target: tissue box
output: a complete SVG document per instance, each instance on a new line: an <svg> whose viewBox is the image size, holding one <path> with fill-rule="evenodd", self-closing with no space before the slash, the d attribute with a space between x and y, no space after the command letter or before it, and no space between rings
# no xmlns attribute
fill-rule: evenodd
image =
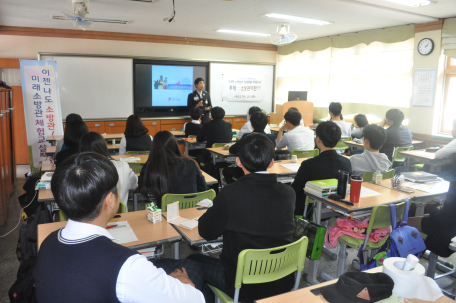
<svg viewBox="0 0 456 303"><path fill-rule="evenodd" d="M372 181L377 184L381 183L382 181L382 179L383 175L379 172L374 172L373 174Z"/></svg>
<svg viewBox="0 0 456 303"><path fill-rule="evenodd" d="M161 209L160 209L155 205L156 204L152 202L146 204L146 215L149 222L153 223L157 223L161 221L162 221Z"/></svg>

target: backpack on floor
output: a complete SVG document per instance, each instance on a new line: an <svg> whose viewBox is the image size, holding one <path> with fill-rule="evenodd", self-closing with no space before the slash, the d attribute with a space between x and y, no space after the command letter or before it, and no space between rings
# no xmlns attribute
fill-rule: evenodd
<svg viewBox="0 0 456 303"><path fill-rule="evenodd" d="M36 262L36 258L31 258L21 263L17 275L17 279L8 292L8 296L11 303L36 303L35 290L35 281L33 275L33 270L35 266Z"/></svg>

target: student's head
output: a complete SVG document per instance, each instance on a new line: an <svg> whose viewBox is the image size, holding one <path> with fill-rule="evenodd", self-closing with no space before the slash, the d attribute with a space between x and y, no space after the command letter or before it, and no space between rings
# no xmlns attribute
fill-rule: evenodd
<svg viewBox="0 0 456 303"><path fill-rule="evenodd" d="M194 107L190 110L190 115L193 121L194 120L199 120L201 118L202 114L202 112L200 108Z"/></svg>
<svg viewBox="0 0 456 303"><path fill-rule="evenodd" d="M354 119L356 126L360 128L364 127L368 125L368 121L366 116L362 114L359 114L355 116Z"/></svg>
<svg viewBox="0 0 456 303"><path fill-rule="evenodd" d="M330 148L334 148L337 144L341 138L341 130L339 126L335 123L331 121L327 121L319 124L316 129L316 137L317 146L321 149L322 149L321 145L323 145L323 147Z"/></svg>
<svg viewBox="0 0 456 303"><path fill-rule="evenodd" d="M220 120L224 118L225 114L225 112L223 108L217 106L217 107L212 108L211 113L211 117L212 115L213 120Z"/></svg>
<svg viewBox="0 0 456 303"><path fill-rule="evenodd" d="M238 145L238 152L236 160L238 166L243 168L245 172L250 173L254 173L260 171L265 171L273 165L274 150L274 146L270 139L266 135L257 133L253 133L247 136L237 143Z"/></svg>
<svg viewBox="0 0 456 303"><path fill-rule="evenodd" d="M258 132L258 131L263 132L268 122L268 119L266 115L262 112L256 112L254 113L253 113L250 119L251 125L254 130Z"/></svg>
<svg viewBox="0 0 456 303"><path fill-rule="evenodd" d="M386 130L382 127L381 126L372 124L365 127L364 132L364 145L375 151L378 151L383 145L386 141L387 135Z"/></svg>
<svg viewBox="0 0 456 303"><path fill-rule="evenodd" d="M109 151L106 144L105 140L101 134L94 132L90 132L85 134L81 137L79 144L79 152L83 153L84 152L92 152L100 154L105 156L109 158L111 158Z"/></svg>
<svg viewBox="0 0 456 303"><path fill-rule="evenodd" d="M141 136L147 133L149 131L148 130L144 125L141 119L138 115L130 115L127 120L126 124L126 128L124 134L126 136Z"/></svg>
<svg viewBox="0 0 456 303"><path fill-rule="evenodd" d="M260 108L256 106L253 106L249 108L249 117L251 117L254 113L258 112L262 112L261 108Z"/></svg>
<svg viewBox="0 0 456 303"><path fill-rule="evenodd" d="M404 119L404 115L403 112L398 109L391 109L387 111L385 115L386 120L386 124L392 126L394 125L397 126L401 125Z"/></svg>
<svg viewBox="0 0 456 303"><path fill-rule="evenodd" d="M329 106L329 111L331 118L337 117L341 116L342 109L342 105L338 102L331 102Z"/></svg>
<svg viewBox="0 0 456 303"><path fill-rule="evenodd" d="M72 147L78 147L80 139L83 135L89 132L87 127L85 123L81 120L76 120L70 123L66 123L66 126L64 136L64 142L65 146L69 148Z"/></svg>
<svg viewBox="0 0 456 303"><path fill-rule="evenodd" d="M78 121L76 120L82 121L82 117L78 114L72 113L68 115L67 116L65 120L65 123L72 123L74 121Z"/></svg>
<svg viewBox="0 0 456 303"><path fill-rule="evenodd" d="M114 216L117 212L119 207L119 200L117 188L118 176L117 170L111 161L106 157L102 155L94 153L82 153L71 156L57 166L51 181L51 189L55 199L60 209L72 220L83 222L90 222L102 215L108 220Z"/></svg>
<svg viewBox="0 0 456 303"><path fill-rule="evenodd" d="M289 110L285 113L284 117L285 121L295 127L300 125L300 122L302 118L302 116L300 112L296 110Z"/></svg>
<svg viewBox="0 0 456 303"><path fill-rule="evenodd" d="M200 77L196 79L195 78L194 84L196 88L196 89L200 91L204 89L205 83L204 79Z"/></svg>

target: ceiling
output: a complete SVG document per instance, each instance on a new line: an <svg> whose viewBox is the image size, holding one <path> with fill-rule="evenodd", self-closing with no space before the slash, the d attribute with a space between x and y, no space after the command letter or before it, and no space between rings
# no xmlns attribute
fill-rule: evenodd
<svg viewBox="0 0 456 303"><path fill-rule="evenodd" d="M456 0L440 0L435 4L417 8L404 6L381 0L234 0L230 1L216 0L175 0L176 10L175 22L164 22L163 19L170 16L172 11L172 0L158 0L154 3L148 3L123 0L91 0L90 5L90 13L85 17L94 18L130 20L131 24L124 25L96 23L93 30L116 32L174 36L265 43L269 43L269 37L246 36L215 32L216 29L227 29L274 34L279 20L260 16L268 12L273 12L334 22L332 24L321 26L290 21L291 29L298 37L297 41L334 35L402 25L413 23L425 23L435 21L440 18L456 17ZM62 29L73 29L72 22L50 19L50 15L61 15L61 11L72 11L72 0L0 0L0 25L9 26L34 27Z"/></svg>

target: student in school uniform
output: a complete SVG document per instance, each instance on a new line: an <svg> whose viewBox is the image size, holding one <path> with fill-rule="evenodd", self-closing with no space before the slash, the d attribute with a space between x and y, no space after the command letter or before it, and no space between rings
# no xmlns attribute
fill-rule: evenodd
<svg viewBox="0 0 456 303"><path fill-rule="evenodd" d="M127 162L118 161L114 160L111 156L107 147L105 140L101 134L94 132L90 132L82 136L79 145L79 152L92 152L100 154L105 156L113 163L116 168L119 178L117 186L119 193L120 201L127 205L128 200L129 190L137 187L137 183L138 179L136 175L130 167Z"/></svg>
<svg viewBox="0 0 456 303"><path fill-rule="evenodd" d="M119 155L125 155L129 151L149 151L153 138L152 136L148 134L148 129L144 125L141 119L138 115L130 115L127 120L126 124L126 128L124 134L125 135L121 140L119 147Z"/></svg>
<svg viewBox="0 0 456 303"><path fill-rule="evenodd" d="M260 133L266 135L271 141L275 147L276 144L274 135L265 133L264 129L268 122L267 116L262 112L255 112L250 118L251 125L253 128L253 132L245 134L243 138L245 138L250 135L256 133ZM225 178L226 183L230 184L236 181L232 178L238 179L244 175L244 171L239 167L227 167L223 169L223 175ZM237 142L228 149L231 154L237 154L238 150L239 142Z"/></svg>
<svg viewBox="0 0 456 303"><path fill-rule="evenodd" d="M207 184L196 162L182 154L178 146L176 138L168 131L161 131L156 134L152 144L148 160L141 170L138 185L138 190L146 197L151 194L156 201L159 207L161 207L161 200L162 196L168 193L175 194L183 194L201 192L207 190Z"/></svg>
<svg viewBox="0 0 456 303"><path fill-rule="evenodd" d="M388 126L390 127L386 130L387 134L387 138L385 143L380 150L380 153L385 153L391 162L393 155L395 147L407 147L412 145L412 135L408 129L402 125L404 118L403 112L398 109L391 109L386 112L385 118L378 124L382 127Z"/></svg>
<svg viewBox="0 0 456 303"><path fill-rule="evenodd" d="M253 106L249 108L249 119L250 121L246 122L240 130L238 134L237 135L236 139L239 140L246 134L250 133L254 131L254 129L251 124L251 119L252 115L257 112L262 112L261 108L260 108L256 106ZM264 132L267 134L271 134L271 132L270 128L268 124L267 123L265 129L264 127Z"/></svg>
<svg viewBox="0 0 456 303"><path fill-rule="evenodd" d="M303 116L297 111L293 110L290 110L285 113L284 117L286 121L285 125L280 128L277 138L277 150L287 147L289 151L296 150L311 150L315 148L314 133L309 128L300 126L300 122ZM283 135L284 130L288 131Z"/></svg>
<svg viewBox="0 0 456 303"><path fill-rule="evenodd" d="M189 135L197 136L199 133L202 127L201 120L202 113L200 109L196 107L195 107L190 110L190 115L192 119L192 121L184 124L184 130L185 136L187 139Z"/></svg>
<svg viewBox="0 0 456 303"><path fill-rule="evenodd" d="M351 134L352 138L356 138L360 139L364 137L364 134L363 134L365 127L369 124L366 116L362 114L359 114L354 117L354 127L352 130Z"/></svg>
<svg viewBox="0 0 456 303"><path fill-rule="evenodd" d="M213 206L199 219L199 234L207 240L214 240L223 235L223 249L219 259L201 254L194 254L187 258L201 262L205 270L205 283L216 287L233 297L238 255L243 249L266 249L288 244L293 242L292 236L294 231L293 214L295 195L290 187L277 181L277 174L270 174L266 171L274 164L274 147L271 141L263 134L253 133L238 142L238 152L236 160L237 165L244 170L245 175L236 182L223 188L214 200ZM290 291L293 286L294 273L281 279L272 282L260 284L243 284L240 290L240 302L248 302Z"/></svg>
<svg viewBox="0 0 456 303"><path fill-rule="evenodd" d="M119 197L117 188L118 176L115 166L106 156L94 153L81 153L71 157L57 167L51 182L51 189L58 206L69 218L65 227L49 234L41 244L33 274L36 288L36 297L38 302L63 302L67 303L86 302L174 302L205 303L203 295L195 286L202 288L204 273L200 264L196 262L187 263L190 260L167 260L173 262L174 270L167 272L157 267L136 251L113 242L113 238L106 228L107 224L117 213L119 206Z"/></svg>
<svg viewBox="0 0 456 303"><path fill-rule="evenodd" d="M83 121L81 116L78 114L73 113L68 115L67 116L65 120L66 125L70 124L74 121ZM62 150L62 149L64 150L68 148L64 145L64 141L63 138L57 142L56 149L56 154ZM66 130L66 126L64 129L64 134Z"/></svg>
<svg viewBox="0 0 456 303"><path fill-rule="evenodd" d="M364 151L362 154L350 156L350 160L352 169L352 175L357 176L362 176L363 173L368 172L375 172L377 171L384 172L389 170L392 164L384 153L379 153L381 146L385 143L387 134L385 129L377 125L367 125L364 130Z"/></svg>
<svg viewBox="0 0 456 303"><path fill-rule="evenodd" d="M435 158L438 159L442 159L450 157L453 157L454 162L456 158L455 159L456 152L456 120L454 120L453 123L453 127L452 132L453 140L449 143L446 145L441 145L439 150L435 153ZM456 181L456 161L452 165L451 169L449 170L442 171L437 173L439 176L447 181Z"/></svg>
<svg viewBox="0 0 456 303"><path fill-rule="evenodd" d="M319 123L316 129L316 145L321 151L319 155L311 159L302 162L300 167L291 186L294 190L296 194L296 198L295 215L303 215L306 196L303 189L308 181L338 178L340 171L352 172L350 160L338 154L334 149L341 137L341 129L337 124L331 121Z"/></svg>
<svg viewBox="0 0 456 303"><path fill-rule="evenodd" d="M331 119L331 121L337 124L341 130L341 138L351 137L351 124L346 122L343 120L342 111L342 105L338 102L331 102L329 106L329 112Z"/></svg>
<svg viewBox="0 0 456 303"><path fill-rule="evenodd" d="M279 129L282 127L286 124L286 120L284 119L285 120L281 120L283 121L279 123L279 126L278 124ZM295 107L291 107L287 110L289 111L294 110L298 112L300 111ZM303 127L306 127L302 118L301 117L300 123L299 125Z"/></svg>
<svg viewBox="0 0 456 303"><path fill-rule="evenodd" d="M87 127L85 123L81 120L77 120L66 124L66 129L64 137L64 143L67 148L65 150L61 150L55 157L55 165L57 166L67 158L75 154L79 153L79 142L81 137L85 134L89 132Z"/></svg>
<svg viewBox="0 0 456 303"><path fill-rule="evenodd" d="M212 107L211 99L209 94L206 90L204 92L205 82L203 78L197 78L194 82L195 87L195 91L194 91L188 95L187 105L189 110L195 107L200 108L203 114L202 119L202 124L207 124L210 120L210 114Z"/></svg>

